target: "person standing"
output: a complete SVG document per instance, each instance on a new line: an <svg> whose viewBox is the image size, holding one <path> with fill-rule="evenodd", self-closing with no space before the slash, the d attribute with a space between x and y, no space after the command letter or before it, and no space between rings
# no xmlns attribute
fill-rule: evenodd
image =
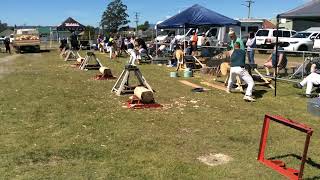
<svg viewBox="0 0 320 180"><path fill-rule="evenodd" d="M197 50L198 37L196 29L195 31L194 29L193 34L191 37L191 51L192 51L191 53L192 55L192 52L196 52Z"/></svg>
<svg viewBox="0 0 320 180"><path fill-rule="evenodd" d="M246 54L245 50L240 49L240 44L239 42L235 42L233 47L235 48L231 51L231 56L230 58L231 64L229 80L228 79L227 93L229 93L231 92L231 88L236 79L236 76L238 76L248 84L248 86L246 90L245 95L243 98L245 101L254 102L255 100L252 96L253 86L254 88L254 83L253 79L245 68L245 54Z"/></svg>
<svg viewBox="0 0 320 180"><path fill-rule="evenodd" d="M176 48L175 52L175 56L177 61L177 67L176 71L178 71L181 67L185 68L184 65L185 67L184 60L184 53L179 45L177 45Z"/></svg>
<svg viewBox="0 0 320 180"><path fill-rule="evenodd" d="M229 34L229 37L231 41L229 47L231 50L234 49L234 45L236 42L240 44L240 48L241 50L245 50L245 47L243 42L240 37L239 39L236 34L233 30L230 30L228 34Z"/></svg>
<svg viewBox="0 0 320 180"><path fill-rule="evenodd" d="M255 64L254 57L255 52L254 48L256 48L256 40L254 32L250 32L249 35L248 39L246 43L247 49L247 53L249 64Z"/></svg>
<svg viewBox="0 0 320 180"><path fill-rule="evenodd" d="M10 40L10 38L6 37L8 38L5 38L4 42L6 50L6 53L8 53L8 51L10 55L11 53Z"/></svg>

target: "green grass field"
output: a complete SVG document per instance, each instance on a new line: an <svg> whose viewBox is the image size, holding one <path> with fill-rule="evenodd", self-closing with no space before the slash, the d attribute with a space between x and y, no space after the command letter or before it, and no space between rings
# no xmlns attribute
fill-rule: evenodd
<svg viewBox="0 0 320 180"><path fill-rule="evenodd" d="M141 65L140 69L149 83L156 90L155 99L165 107L160 109L134 110L123 108L128 96L119 97L110 92L115 81L95 81L91 79L98 71L82 71L70 67L70 64L60 59L57 52L34 54L24 54L8 61L0 60L1 66L6 72L0 71L0 81L2 85L0 89L0 115L1 119L0 134L0 179L166 179L286 179L276 172L262 165L256 160L264 114L282 115L313 127L315 131L312 138L308 155L310 159L305 169L305 178L320 179L320 118L307 114L307 100L297 95L304 91L293 89L291 84L280 82L278 96L274 98L272 89L256 86L257 103L247 103L242 100L242 95L238 93L227 94L223 91L213 89L203 93L192 93L191 88L177 81L185 78L171 79L168 73L174 70L164 66L150 65ZM286 156L281 159L287 161L289 166L298 168L299 160L289 154L301 156L305 135L279 125L272 123L269 137L267 157ZM227 164L211 167L201 163L197 157L209 154L223 153L234 159ZM108 60L105 55L98 55L103 64L111 68L114 75L119 76L127 59ZM204 79L213 82L210 77L201 77L198 73L195 78L186 79L197 84Z"/></svg>

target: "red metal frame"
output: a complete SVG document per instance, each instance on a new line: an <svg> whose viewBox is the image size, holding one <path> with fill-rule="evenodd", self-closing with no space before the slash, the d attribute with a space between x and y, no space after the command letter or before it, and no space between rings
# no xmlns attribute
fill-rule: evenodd
<svg viewBox="0 0 320 180"><path fill-rule="evenodd" d="M156 103L146 104L142 103L138 97L134 96L132 96L128 102L127 100L127 107L131 109L137 109L152 108L159 108L163 106L161 105Z"/></svg>
<svg viewBox="0 0 320 180"><path fill-rule="evenodd" d="M308 149L310 141L313 131L314 130L306 125L278 116L275 116L265 115L265 117L261 135L260 148L259 147L258 161L271 168L283 175L291 179L302 179L303 175L304 167L306 161ZM266 147L270 121L273 121L289 127L297 130L306 134L306 138L304 148L302 159L301 158L300 170L298 170L286 167L285 163L279 160L271 160L265 159L265 151Z"/></svg>

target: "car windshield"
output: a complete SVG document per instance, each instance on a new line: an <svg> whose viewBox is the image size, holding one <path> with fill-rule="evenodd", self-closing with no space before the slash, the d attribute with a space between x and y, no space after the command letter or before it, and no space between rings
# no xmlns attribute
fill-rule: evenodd
<svg viewBox="0 0 320 180"><path fill-rule="evenodd" d="M310 33L298 33L294 35L293 34L292 38L307 38L312 34Z"/></svg>
<svg viewBox="0 0 320 180"><path fill-rule="evenodd" d="M256 35L257 36L268 36L269 32L268 30L259 30Z"/></svg>

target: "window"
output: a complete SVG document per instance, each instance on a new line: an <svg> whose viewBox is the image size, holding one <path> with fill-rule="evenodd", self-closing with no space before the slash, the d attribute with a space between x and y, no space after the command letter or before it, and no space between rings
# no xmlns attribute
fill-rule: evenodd
<svg viewBox="0 0 320 180"><path fill-rule="evenodd" d="M257 32L259 28L258 26L249 26L248 29L249 34L251 32Z"/></svg>
<svg viewBox="0 0 320 180"><path fill-rule="evenodd" d="M291 37L290 31L283 31L283 37Z"/></svg>
<svg viewBox="0 0 320 180"><path fill-rule="evenodd" d="M280 31L275 30L274 32L273 30L273 36L276 37L277 37L278 34L278 37L283 37L283 31L279 30ZM289 37L290 37L290 36L289 35Z"/></svg>
<svg viewBox="0 0 320 180"><path fill-rule="evenodd" d="M268 36L269 32L269 30L259 30L256 35L257 36Z"/></svg>
<svg viewBox="0 0 320 180"><path fill-rule="evenodd" d="M246 27L245 26L241 26L241 31L246 31Z"/></svg>
<svg viewBox="0 0 320 180"><path fill-rule="evenodd" d="M310 39L315 39L315 38L318 34L319 33L315 33L311 35Z"/></svg>

